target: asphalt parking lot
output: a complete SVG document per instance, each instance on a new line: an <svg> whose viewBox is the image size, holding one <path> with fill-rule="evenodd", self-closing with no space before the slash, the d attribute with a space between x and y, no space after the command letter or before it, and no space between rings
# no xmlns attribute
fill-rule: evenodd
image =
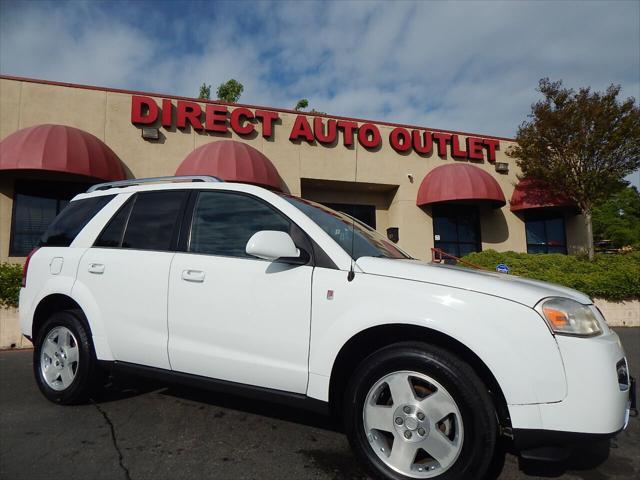
<svg viewBox="0 0 640 480"><path fill-rule="evenodd" d="M56 406L46 401L39 393L32 376L32 351L0 351L0 479L134 479L324 479L362 479L367 478L355 462L345 437L323 417L268 404L256 404L244 399L178 387L168 387L127 378L117 379L115 385L93 403L71 407ZM576 450L567 461L555 464L524 462L508 452L495 466L492 478L502 480L556 478L566 480L610 480L640 478L640 419L631 418L630 427L610 443ZM640 329L619 329L635 376L640 373Z"/></svg>

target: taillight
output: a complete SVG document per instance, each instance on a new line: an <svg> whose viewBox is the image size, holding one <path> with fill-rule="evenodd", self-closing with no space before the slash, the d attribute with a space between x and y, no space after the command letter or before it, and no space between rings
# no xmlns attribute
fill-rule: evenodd
<svg viewBox="0 0 640 480"><path fill-rule="evenodd" d="M37 247L30 251L30 252L27 257L23 267L22 279L21 283L22 287L26 287L27 275L29 265L31 258L34 254L39 248L40 247Z"/></svg>

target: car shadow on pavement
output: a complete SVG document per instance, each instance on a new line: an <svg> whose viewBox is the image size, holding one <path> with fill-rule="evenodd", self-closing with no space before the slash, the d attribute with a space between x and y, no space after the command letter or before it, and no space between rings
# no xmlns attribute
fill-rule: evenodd
<svg viewBox="0 0 640 480"><path fill-rule="evenodd" d="M610 450L610 440L605 440L597 443L577 446L572 447L567 458L563 460L551 462L529 460L521 458L519 460L519 467L522 472L530 476L553 478L559 477L569 472L577 473L581 471L585 475L579 475L583 478L602 478L591 476L596 468L602 464L609 458Z"/></svg>
<svg viewBox="0 0 640 480"><path fill-rule="evenodd" d="M103 381L105 382L92 397L92 402L100 404L118 401L146 394L166 388L166 385L146 378L119 374L117 375L111 375Z"/></svg>
<svg viewBox="0 0 640 480"><path fill-rule="evenodd" d="M168 384L145 378L119 373L110 378L106 386L93 400L98 404L121 400L141 395L152 393L212 406L238 411L336 432L343 433L341 425L333 418L320 414L271 402L266 402L227 393L216 392L175 384ZM609 458L610 447L615 440L573 447L565 460L552 462L528 460L518 457L518 469L527 476L549 478L557 478L571 472L586 480L599 480L604 477L593 471ZM301 451L317 464L321 464L329 470L350 472L351 477L338 478L360 478L361 472L350 455L348 459L332 457L330 453L326 455L321 452ZM487 474L483 480L497 480L503 474L507 454L518 456L508 441L500 440L496 446L496 454Z"/></svg>
<svg viewBox="0 0 640 480"><path fill-rule="evenodd" d="M527 476L538 478L558 478L570 472L586 480L601 480L607 478L595 470L609 458L611 443L610 441L581 445L570 448L567 458L556 461L546 461L525 459L521 457L508 440L502 439L497 442L495 455L490 467L483 480L496 480L500 478L503 472L508 454L515 456L518 462L518 470Z"/></svg>
<svg viewBox="0 0 640 480"><path fill-rule="evenodd" d="M98 404L111 402L151 393L169 396L181 399L244 412L319 428L336 432L342 432L342 427L330 416L272 402L262 401L258 402L254 399L236 395L205 390L172 383L162 382L147 378L118 372L117 374L112 374L102 389L93 397L93 401Z"/></svg>
<svg viewBox="0 0 640 480"><path fill-rule="evenodd" d="M168 385L160 394L228 409L236 410L248 413L323 429L336 432L341 432L341 426L330 416L272 402L262 401L226 393L215 392L178 385Z"/></svg>

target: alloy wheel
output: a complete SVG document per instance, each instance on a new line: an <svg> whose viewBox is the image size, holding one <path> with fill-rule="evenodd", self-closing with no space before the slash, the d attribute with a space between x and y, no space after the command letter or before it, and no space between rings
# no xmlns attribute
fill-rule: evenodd
<svg viewBox="0 0 640 480"><path fill-rule="evenodd" d="M43 378L48 386L54 390L59 391L65 390L72 384L78 370L79 360L79 349L77 340L75 336L67 327L61 326L56 326L46 336L41 347L40 362L40 367Z"/></svg>
<svg viewBox="0 0 640 480"><path fill-rule="evenodd" d="M386 375L373 385L366 396L363 412L363 423L366 437L377 456L390 468L399 473L414 478L431 478L442 474L454 464L461 452L464 436L464 429L461 415L457 405L450 393L439 383L432 378L419 372L407 371L398 371Z"/></svg>

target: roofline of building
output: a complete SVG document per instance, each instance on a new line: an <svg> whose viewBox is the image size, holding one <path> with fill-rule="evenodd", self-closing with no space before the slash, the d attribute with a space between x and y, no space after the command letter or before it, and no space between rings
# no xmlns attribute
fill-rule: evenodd
<svg viewBox="0 0 640 480"><path fill-rule="evenodd" d="M217 100L211 100L149 92L105 87L47 80L7 75L0 74L0 79L74 88L117 93L135 95L139 95L197 102L204 103L275 111L285 113L334 119L350 121L354 121L360 123L370 123L387 126L434 131L458 135L480 137L515 142L515 138L504 137L459 131L440 129L414 125L349 117L299 111L296 110L239 103L230 103Z"/></svg>

